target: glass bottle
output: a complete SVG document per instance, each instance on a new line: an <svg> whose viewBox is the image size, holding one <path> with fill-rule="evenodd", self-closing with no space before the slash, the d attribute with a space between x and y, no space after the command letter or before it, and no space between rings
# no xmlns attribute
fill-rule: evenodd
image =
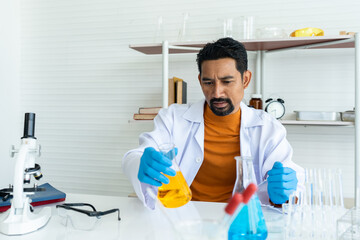
<svg viewBox="0 0 360 240"><path fill-rule="evenodd" d="M183 20L180 30L179 29L178 40L179 42L186 41L190 40L187 38L189 37L188 34L188 27L189 13L185 12L184 14L183 12Z"/></svg>
<svg viewBox="0 0 360 240"><path fill-rule="evenodd" d="M164 184L158 188L158 198L165 207L170 208L176 208L184 205L190 201L192 197L191 191L177 163L176 164L175 151L175 147L173 143L166 143L168 144L163 144L159 146L160 152L171 160L173 165L170 167L176 171L176 176L169 176L165 174L166 177L170 179L168 184Z"/></svg>
<svg viewBox="0 0 360 240"><path fill-rule="evenodd" d="M224 37L233 37L233 19L229 18L228 18L224 20L223 27L224 28L223 31Z"/></svg>
<svg viewBox="0 0 360 240"><path fill-rule="evenodd" d="M230 226L228 233L228 239L231 240L246 240L244 239L259 240L266 239L268 234L267 228L265 222L264 216L262 211L260 201L256 193L255 193L250 200L247 205L245 205L236 217ZM235 157L236 161L237 171L237 179L235 183L235 192L241 192L251 183L256 183L256 179L253 166L252 157L239 157Z"/></svg>
<svg viewBox="0 0 360 240"><path fill-rule="evenodd" d="M163 17L161 16L159 16L157 20L157 26L154 37L154 42L156 43L160 43L158 42L162 43L165 40L164 31Z"/></svg>
<svg viewBox="0 0 360 240"><path fill-rule="evenodd" d="M262 95L260 94L253 94L252 93L251 98L249 102L249 106L254 108L257 109L261 109L263 108L262 103L262 98L261 100Z"/></svg>

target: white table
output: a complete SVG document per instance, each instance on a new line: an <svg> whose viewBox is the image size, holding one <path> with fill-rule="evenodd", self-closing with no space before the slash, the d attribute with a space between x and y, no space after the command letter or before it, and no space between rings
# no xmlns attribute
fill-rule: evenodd
<svg viewBox="0 0 360 240"><path fill-rule="evenodd" d="M82 202L89 203L95 206L98 211L103 211L118 207L120 210L121 221L117 221L117 217L115 213L104 216L100 219L95 229L88 231L77 230L70 226L64 226L61 222L61 218L57 215L57 211L54 204L50 205L52 208L52 216L47 225L35 232L19 236L7 236L0 233L0 240L6 239L47 240L51 239L62 240L83 239L90 240L94 239L99 240L112 239L141 240L164 239L168 240L175 239L173 230L168 220L160 209L152 210L147 209L137 198L118 197L94 195L72 194L67 194L66 202L71 202L75 203ZM205 219L219 219L223 216L225 204L221 203L199 202L190 202L185 208L176 212L170 212L180 216L180 218L185 216L191 218L187 215L199 216ZM269 239L281 239L281 233L269 233ZM35 211L41 210L41 207L36 207ZM276 213L271 213L270 216L276 216ZM265 213L265 218L270 215Z"/></svg>

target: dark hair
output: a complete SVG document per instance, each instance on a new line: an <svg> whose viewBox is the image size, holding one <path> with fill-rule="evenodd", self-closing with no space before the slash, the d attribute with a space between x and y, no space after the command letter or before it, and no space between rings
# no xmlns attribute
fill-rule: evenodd
<svg viewBox="0 0 360 240"><path fill-rule="evenodd" d="M223 38L211 43L207 43L200 51L197 55L197 59L196 59L198 66L199 73L201 74L201 65L203 61L210 60L215 60L223 58L233 58L236 62L236 67L239 72L243 75L243 73L247 70L248 66L247 53L245 48L243 44L231 38Z"/></svg>

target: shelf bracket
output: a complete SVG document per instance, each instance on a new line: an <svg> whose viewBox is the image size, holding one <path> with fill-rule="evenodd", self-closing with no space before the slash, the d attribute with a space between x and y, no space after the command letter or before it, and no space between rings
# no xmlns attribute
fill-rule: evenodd
<svg viewBox="0 0 360 240"><path fill-rule="evenodd" d="M162 46L162 106L163 108L167 108L168 106L168 85L169 67L169 45L168 41L163 41Z"/></svg>

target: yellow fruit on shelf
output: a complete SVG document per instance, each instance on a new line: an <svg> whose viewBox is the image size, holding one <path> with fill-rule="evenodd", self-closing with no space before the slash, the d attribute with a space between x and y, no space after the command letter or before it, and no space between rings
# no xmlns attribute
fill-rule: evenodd
<svg viewBox="0 0 360 240"><path fill-rule="evenodd" d="M292 37L301 37L318 36L324 36L324 31L322 29L309 27L310 28L305 28L296 30L289 35Z"/></svg>

